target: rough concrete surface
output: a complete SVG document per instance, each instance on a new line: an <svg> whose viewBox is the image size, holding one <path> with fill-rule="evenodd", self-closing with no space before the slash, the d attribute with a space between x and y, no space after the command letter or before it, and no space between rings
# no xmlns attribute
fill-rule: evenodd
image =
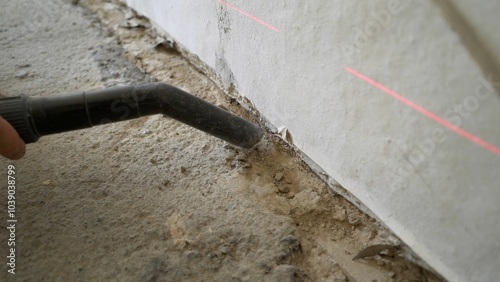
<svg viewBox="0 0 500 282"><path fill-rule="evenodd" d="M8 163L16 166L16 275L8 274L6 264L7 232L1 227L1 281L345 281L418 281L437 280L432 274L402 258L397 241L390 233L339 196L332 196L326 185L317 179L298 157L275 136L270 134L252 150L241 150L171 119L155 116L42 138L38 143L28 145L26 158L15 162L1 160L2 197L1 222L6 225L6 176ZM76 1L50 0L42 2L1 0L0 35L0 90L7 96L22 94L40 96L157 80L172 84L258 123L258 119L245 112L234 100L227 97L208 79L166 44L155 47L158 39L148 23L117 3L106 1L83 1L86 8L76 5Z"/></svg>

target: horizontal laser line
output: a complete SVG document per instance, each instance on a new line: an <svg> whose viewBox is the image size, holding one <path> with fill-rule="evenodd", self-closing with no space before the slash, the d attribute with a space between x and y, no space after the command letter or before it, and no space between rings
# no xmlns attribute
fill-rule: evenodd
<svg viewBox="0 0 500 282"><path fill-rule="evenodd" d="M350 73L379 89L424 115L438 123L446 127L461 136L492 152L500 156L500 148L497 147L468 132L459 127L456 126L446 120L426 109L415 103L377 82L371 79L348 67L344 68Z"/></svg>
<svg viewBox="0 0 500 282"><path fill-rule="evenodd" d="M277 28L254 16L241 10L234 6L222 0L218 0L220 3L225 5L237 12L259 23L274 31L278 32L281 31Z"/></svg>

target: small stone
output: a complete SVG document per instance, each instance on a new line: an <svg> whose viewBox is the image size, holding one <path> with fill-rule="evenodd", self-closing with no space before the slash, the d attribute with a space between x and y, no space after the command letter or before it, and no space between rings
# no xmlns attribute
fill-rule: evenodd
<svg viewBox="0 0 500 282"><path fill-rule="evenodd" d="M246 168L251 168L252 167L251 163L247 163L243 166Z"/></svg>
<svg viewBox="0 0 500 282"><path fill-rule="evenodd" d="M45 180L47 181L43 181L42 184L46 186L50 185L51 183L51 181L49 180Z"/></svg>
<svg viewBox="0 0 500 282"><path fill-rule="evenodd" d="M224 245L220 248L220 252L223 254L227 254L229 251L229 247Z"/></svg>
<svg viewBox="0 0 500 282"><path fill-rule="evenodd" d="M354 213L350 213L348 216L348 221L352 226L356 226L361 224L362 223L360 218L356 215Z"/></svg>
<svg viewBox="0 0 500 282"><path fill-rule="evenodd" d="M16 78L23 79L28 77L29 76L29 72L24 70L17 72L15 76Z"/></svg>
<svg viewBox="0 0 500 282"><path fill-rule="evenodd" d="M23 64L15 65L19 68L26 68L31 67L31 64L27 63L25 64Z"/></svg>
<svg viewBox="0 0 500 282"><path fill-rule="evenodd" d="M275 177L274 177L276 181L281 181L283 178L283 172L280 172L276 173Z"/></svg>
<svg viewBox="0 0 500 282"><path fill-rule="evenodd" d="M170 184L170 181L167 179L163 181L163 186L166 187Z"/></svg>
<svg viewBox="0 0 500 282"><path fill-rule="evenodd" d="M347 217L346 211L344 210L336 210L333 214L333 219L339 221L345 221Z"/></svg>
<svg viewBox="0 0 500 282"><path fill-rule="evenodd" d="M373 257L376 262L379 266L381 266L385 265L385 262L383 261L381 256L380 255L376 255Z"/></svg>
<svg viewBox="0 0 500 282"><path fill-rule="evenodd" d="M391 272L388 273L388 276L392 278L396 275L396 273L391 271Z"/></svg>
<svg viewBox="0 0 500 282"><path fill-rule="evenodd" d="M288 186L281 186L278 188L279 192L284 193L288 193L290 191L290 187Z"/></svg>
<svg viewBox="0 0 500 282"><path fill-rule="evenodd" d="M181 166L180 169L181 173L183 173L183 174L187 172L187 168L183 166Z"/></svg>

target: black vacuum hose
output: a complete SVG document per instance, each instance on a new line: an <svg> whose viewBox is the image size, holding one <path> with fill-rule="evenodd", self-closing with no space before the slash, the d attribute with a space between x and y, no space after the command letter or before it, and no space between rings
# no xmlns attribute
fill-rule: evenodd
<svg viewBox="0 0 500 282"><path fill-rule="evenodd" d="M249 148L256 144L263 136L263 130L249 122L233 114L177 88L163 83L151 83L135 86L126 86L94 91L64 94L44 97L29 97L24 95L0 99L0 116L12 124L26 144L36 142L41 136L92 127L98 125L128 120L155 114L163 114L210 134L237 146Z"/></svg>

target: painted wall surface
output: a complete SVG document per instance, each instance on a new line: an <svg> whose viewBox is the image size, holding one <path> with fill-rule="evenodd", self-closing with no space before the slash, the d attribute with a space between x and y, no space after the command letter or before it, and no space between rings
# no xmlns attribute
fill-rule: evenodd
<svg viewBox="0 0 500 282"><path fill-rule="evenodd" d="M199 1L171 0L127 0L130 5L153 20L185 47L214 69L226 86L233 84L241 95L248 97L256 107L276 128L285 127L291 132L293 143L368 207L419 255L446 278L453 281L495 281L500 274L500 101L500 95L494 92L492 85L500 86L500 78L492 76L492 81L444 16L441 9L432 1L390 0L357 1L329 0L303 1L298 0L276 1L209 0ZM482 8L489 3L477 2L472 6L465 1L458 0L449 2L457 4L486 43L499 49L497 12ZM348 71L346 66L395 91L387 93Z"/></svg>

